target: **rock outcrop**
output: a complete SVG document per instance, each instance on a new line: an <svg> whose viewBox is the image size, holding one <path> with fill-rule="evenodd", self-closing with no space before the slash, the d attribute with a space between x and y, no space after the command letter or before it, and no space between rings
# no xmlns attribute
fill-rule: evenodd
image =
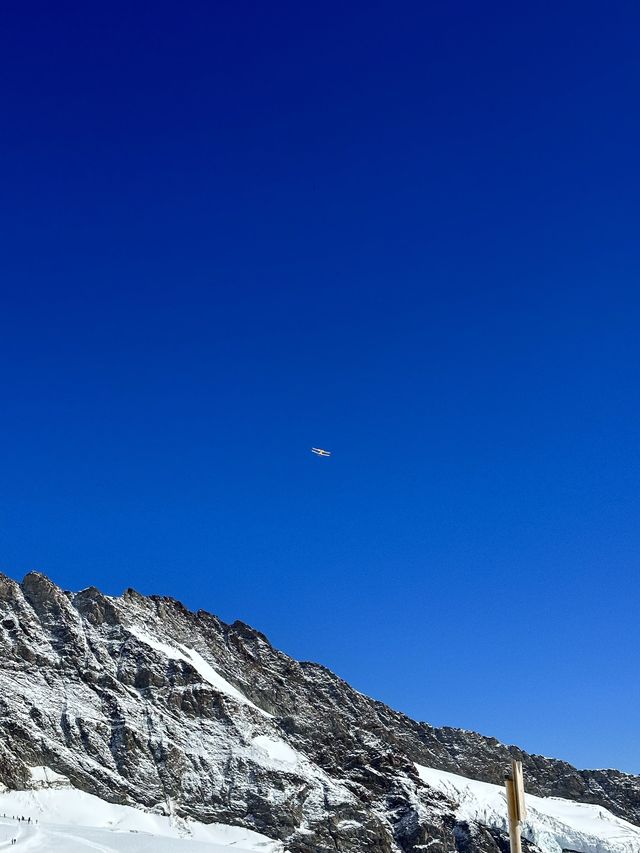
<svg viewBox="0 0 640 853"><path fill-rule="evenodd" d="M409 853L429 847L430 853L495 853L505 849L505 835L494 827L458 823L453 802L421 781L414 763L500 784L512 756L523 761L529 792L598 804L633 823L640 824L640 778L611 770L579 771L566 763L532 755L479 734L417 722L358 692L321 665L296 661L272 647L264 635L239 621L229 626L205 611L191 612L174 599L127 591L120 597L108 597L93 587L74 594L63 591L42 574L30 572L20 584L0 574L0 783L16 789L32 785L31 768L43 765L68 778L73 786L106 799L197 819L242 825L284 842L291 853L363 853Z"/></svg>

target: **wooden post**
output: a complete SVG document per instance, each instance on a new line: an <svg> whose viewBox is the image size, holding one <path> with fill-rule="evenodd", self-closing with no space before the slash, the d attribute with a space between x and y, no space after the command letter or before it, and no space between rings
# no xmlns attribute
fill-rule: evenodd
<svg viewBox="0 0 640 853"><path fill-rule="evenodd" d="M524 792L522 762L513 760L512 764L511 775L505 778L506 794L509 828L510 843L511 853L522 853L521 842L521 825L526 817L526 810L524 798Z"/></svg>

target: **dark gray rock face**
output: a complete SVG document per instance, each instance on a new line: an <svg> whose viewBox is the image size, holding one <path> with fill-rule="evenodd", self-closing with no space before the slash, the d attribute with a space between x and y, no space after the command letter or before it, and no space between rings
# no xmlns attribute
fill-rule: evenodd
<svg viewBox="0 0 640 853"><path fill-rule="evenodd" d="M529 792L599 804L634 823L640 823L640 778L613 771L579 771L564 762L533 756L474 733L419 723L361 694L320 665L295 661L272 647L264 636L239 621L229 626L205 611L191 612L175 600L128 591L114 599L91 587L76 594L64 592L40 573L30 573L21 585L0 574L0 783L15 789L31 785L30 767L43 764L68 777L74 786L110 801L159 809L199 820L239 824L283 841L292 853L363 853L408 853L429 847L430 853L496 853L509 847L504 835L494 828L456 822L453 802L421 782L413 762L500 785L512 756L523 760Z"/></svg>

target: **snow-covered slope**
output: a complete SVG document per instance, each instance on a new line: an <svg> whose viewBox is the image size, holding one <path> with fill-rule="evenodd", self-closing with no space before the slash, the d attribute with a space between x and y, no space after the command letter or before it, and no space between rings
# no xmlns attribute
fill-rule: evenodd
<svg viewBox="0 0 640 853"><path fill-rule="evenodd" d="M526 794L527 817L522 830L522 835L546 853L560 853L564 850L578 851L582 853L638 853L640 849L640 828L615 816L604 807L553 797L541 797ZM462 821L479 823L507 831L505 790L503 786L472 780L459 775L424 767L416 764L421 779L432 788L441 791L457 804L456 817Z"/></svg>
<svg viewBox="0 0 640 853"><path fill-rule="evenodd" d="M219 824L209 824L151 813L125 806L108 803L91 795L64 785L64 778L45 767L33 768L33 779L48 787L44 789L0 792L0 850L7 846L32 853L86 853L91 850L103 853L206 853L286 853L284 845L247 829ZM584 853L638 853L640 849L640 828L616 817L602 807L556 798L543 798L526 794L527 816L522 835L545 853L561 853L564 849ZM456 818L462 822L487 826L506 833L506 804L503 787L468 779L459 775L415 765L421 780L434 790L440 791L456 804ZM296 761L296 756L279 745L263 742L264 749L275 751L274 759L285 762Z"/></svg>
<svg viewBox="0 0 640 853"><path fill-rule="evenodd" d="M181 853L231 853L285 853L284 845L246 829L218 824L205 824L152 814L130 807L108 803L94 796L71 788L50 790L8 791L0 794L0 850L7 846L14 850L32 853L87 853L92 850L102 853ZM17 844L11 845L11 838L17 838Z"/></svg>

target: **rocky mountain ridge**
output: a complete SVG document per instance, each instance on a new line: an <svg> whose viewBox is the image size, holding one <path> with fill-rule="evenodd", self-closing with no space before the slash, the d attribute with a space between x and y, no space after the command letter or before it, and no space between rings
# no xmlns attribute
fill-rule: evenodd
<svg viewBox="0 0 640 853"><path fill-rule="evenodd" d="M564 762L536 756L475 733L418 722L360 693L321 665L298 662L272 647L264 635L241 622L228 625L205 611L191 612L173 598L141 595L130 589L120 597L108 597L92 586L75 594L63 591L45 576L32 571L21 584L0 574L0 782L10 788L26 788L33 784L30 768L43 765L68 778L74 786L107 800L203 821L237 824L283 841L290 853L352 852L411 853L428 847L434 853L495 853L508 849L506 835L501 827L457 821L455 805L443 791L432 788L421 779L415 764L499 784L512 757L523 761L528 791L536 795L560 797L596 804L635 824L640 824L640 778L612 770L578 770Z"/></svg>

